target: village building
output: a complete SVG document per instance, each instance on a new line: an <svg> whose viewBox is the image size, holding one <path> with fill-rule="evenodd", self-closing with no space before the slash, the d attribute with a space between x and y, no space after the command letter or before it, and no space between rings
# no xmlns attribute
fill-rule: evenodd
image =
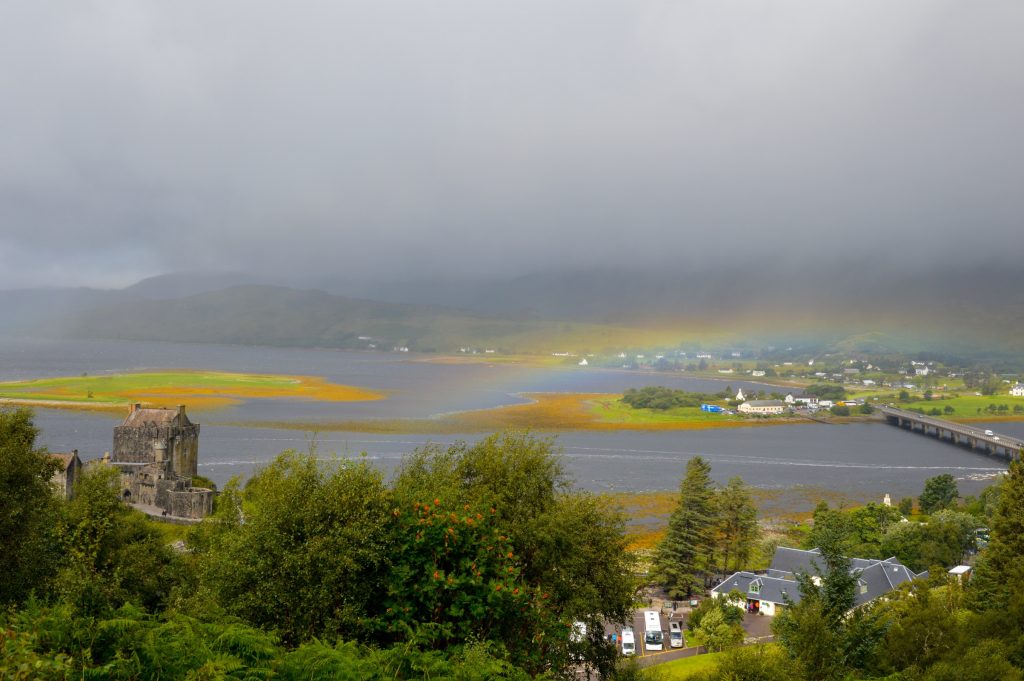
<svg viewBox="0 0 1024 681"><path fill-rule="evenodd" d="M133 404L124 422L114 429L113 455L104 457L103 462L119 467L121 475L121 496L125 502L142 511L152 515L187 521L196 521L210 514L213 508L214 490L192 486L192 478L197 474L199 433L200 427L189 420L182 405L175 409L144 409L138 404Z"/></svg>
<svg viewBox="0 0 1024 681"><path fill-rule="evenodd" d="M1009 392L1010 396L1019 397L1024 397L1024 384L1018 383L1011 387Z"/></svg>
<svg viewBox="0 0 1024 681"><path fill-rule="evenodd" d="M52 475L51 482L57 494L70 501L74 493L74 487L82 468L82 463L76 449L66 453L50 453L49 457L59 463L61 467Z"/></svg>
<svg viewBox="0 0 1024 681"><path fill-rule="evenodd" d="M746 399L742 390L743 389L739 389L735 397L735 401L740 402L744 401Z"/></svg>
<svg viewBox="0 0 1024 681"><path fill-rule="evenodd" d="M809 395L805 394L801 395L795 395L789 393L785 396L784 401L787 405L800 406L817 407L820 399L814 395Z"/></svg>
<svg viewBox="0 0 1024 681"><path fill-rule="evenodd" d="M767 415L782 414L786 409L786 403L780 400L752 400L739 405L736 410L745 414Z"/></svg>
<svg viewBox="0 0 1024 681"><path fill-rule="evenodd" d="M810 576L815 583L819 583L825 568L819 548L808 551L784 547L777 547L770 566L764 574L749 572L736 572L711 590L712 596L718 598L732 598L731 603L743 608L748 612L776 616L786 605L798 603L801 599L797 578L800 574ZM882 560L850 558L850 571L857 579L854 608L860 607L887 594L905 583L917 578L927 577L927 573L916 574L894 557Z"/></svg>

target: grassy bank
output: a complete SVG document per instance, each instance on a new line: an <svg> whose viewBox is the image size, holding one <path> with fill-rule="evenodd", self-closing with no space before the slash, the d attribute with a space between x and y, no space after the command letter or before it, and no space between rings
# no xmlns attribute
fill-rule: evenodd
<svg viewBox="0 0 1024 681"><path fill-rule="evenodd" d="M96 409L121 412L129 404L138 402L148 406L169 406L185 404L197 409L222 407L248 399L265 398L289 398L340 402L384 399L384 394L357 387L334 384L317 377L181 370L91 376L63 377L0 383L0 400L12 404L79 409Z"/></svg>

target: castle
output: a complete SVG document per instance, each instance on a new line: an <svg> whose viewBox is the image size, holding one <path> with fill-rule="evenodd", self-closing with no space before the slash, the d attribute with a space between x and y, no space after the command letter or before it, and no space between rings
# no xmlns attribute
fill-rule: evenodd
<svg viewBox="0 0 1024 681"><path fill-rule="evenodd" d="M125 502L149 514L178 520L191 521L198 520L212 513L215 491L192 486L192 478L197 474L199 425L191 422L186 415L184 405L176 409L152 408L144 409L136 402L122 424L114 429L113 454L104 456L103 461L120 469L121 495Z"/></svg>

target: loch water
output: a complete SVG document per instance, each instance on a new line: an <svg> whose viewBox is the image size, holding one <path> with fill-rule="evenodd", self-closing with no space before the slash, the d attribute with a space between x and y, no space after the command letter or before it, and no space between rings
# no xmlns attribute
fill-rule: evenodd
<svg viewBox="0 0 1024 681"><path fill-rule="evenodd" d="M221 485L235 475L246 476L284 449L308 450L314 442L320 456L363 457L390 473L410 451L429 442L445 445L460 439L473 441L481 435L385 435L236 426L238 422L287 421L310 423L373 418L423 418L459 410L487 408L522 402L521 392L620 392L627 388L656 384L694 391L716 392L729 386L747 391L773 388L733 377L720 380L581 366L537 367L500 363L439 364L407 353L395 353L111 341L0 338L0 380L177 368L324 376L330 381L387 391L387 400L357 403L330 403L295 400L251 400L230 408L213 411L190 410L190 417L201 424L200 473ZM555 436L567 468L579 487L596 491L655 491L676 489L686 461L697 454L711 461L713 478L722 482L737 474L754 487L782 490L803 489L828 491L862 499L919 495L925 479L945 472L956 476L962 494L975 494L1006 469L1006 461L879 423L809 424L684 431L567 432ZM121 420L116 415L37 408L35 421L41 429L41 443L54 451L77 449L84 460L95 459L111 448L112 428ZM983 426L1018 437L1024 435L1024 423L1001 423Z"/></svg>

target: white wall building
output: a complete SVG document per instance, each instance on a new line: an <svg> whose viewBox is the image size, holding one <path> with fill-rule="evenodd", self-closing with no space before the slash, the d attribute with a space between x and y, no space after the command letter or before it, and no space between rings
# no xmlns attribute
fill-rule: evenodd
<svg viewBox="0 0 1024 681"><path fill-rule="evenodd" d="M753 400L744 403L738 406L737 410L742 413L764 415L780 414L784 412L786 408L786 404L780 400Z"/></svg>

